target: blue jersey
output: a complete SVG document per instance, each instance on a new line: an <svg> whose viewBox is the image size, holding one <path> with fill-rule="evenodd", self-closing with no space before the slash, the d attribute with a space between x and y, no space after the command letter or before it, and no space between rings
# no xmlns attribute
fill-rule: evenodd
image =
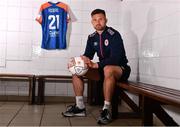
<svg viewBox="0 0 180 127"><path fill-rule="evenodd" d="M42 4L40 9L38 17L35 19L41 24L42 28L42 43L41 47L44 49L65 49L66 47L66 35L67 29L68 15L67 10L68 12L68 6L65 4L61 2L55 3L47 2L43 4Z"/></svg>

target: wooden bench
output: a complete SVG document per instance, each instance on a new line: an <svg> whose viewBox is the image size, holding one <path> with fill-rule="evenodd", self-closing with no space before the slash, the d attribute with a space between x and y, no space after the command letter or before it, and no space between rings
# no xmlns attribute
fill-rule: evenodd
<svg viewBox="0 0 180 127"><path fill-rule="evenodd" d="M124 82L118 82L116 86L115 92L112 101L112 112L113 118L121 117L122 118L131 118L129 117L137 118L141 118L142 120L142 124L145 125L152 126L153 124L153 113L166 125L172 125L176 126L178 125L169 115L161 106L166 104L175 106L180 107L180 91L155 85L146 84L144 83ZM44 93L45 83L48 82L55 82L70 81L72 80L72 76L60 75L38 75L40 76L36 76L36 78L38 82L38 99L37 103L40 104L44 104L44 97L45 97ZM133 112L129 113L118 113L118 107L119 95L121 99L122 99L132 108ZM138 95L139 99L139 103L138 105L127 95L125 91ZM89 94L87 95L91 94L92 91L89 86L92 86L94 82L90 80L86 80L88 81L88 90Z"/></svg>
<svg viewBox="0 0 180 127"><path fill-rule="evenodd" d="M139 83L131 82L119 82L116 89L112 100L112 114L113 118L121 117L123 118L127 117L142 118L142 124L146 126L146 125L151 126L153 125L153 114L154 114L166 125L171 126L169 125L178 126L178 125L173 119L161 106L164 105L170 105L178 107L180 107L180 90L177 90L164 87L160 86L142 83L138 82ZM118 105L119 95L121 99L122 99L126 102L133 111L132 113L118 113ZM138 95L139 99L139 103L138 105L127 95L125 91Z"/></svg>
<svg viewBox="0 0 180 127"><path fill-rule="evenodd" d="M34 104L35 102L35 77L34 75L24 74L4 74L0 73L0 81L28 81L29 83L29 89L28 98L29 104Z"/></svg>
<svg viewBox="0 0 180 127"><path fill-rule="evenodd" d="M72 79L72 76L70 75L39 75L35 77L37 78L36 79L38 82L38 91L37 104L43 104L46 102L44 101L45 93L44 95L45 89L45 83L50 82L52 83L53 82L57 83L58 82L62 83L64 80L65 82L70 81L71 83ZM85 80L86 83L88 81L86 77Z"/></svg>

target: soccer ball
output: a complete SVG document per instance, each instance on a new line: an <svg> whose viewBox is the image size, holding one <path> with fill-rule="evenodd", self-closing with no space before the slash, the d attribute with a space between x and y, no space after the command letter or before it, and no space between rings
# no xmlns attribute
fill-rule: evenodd
<svg viewBox="0 0 180 127"><path fill-rule="evenodd" d="M69 70L73 75L82 76L86 74L88 70L88 67L87 66L81 58L82 57L74 57L70 59L68 63L69 69Z"/></svg>

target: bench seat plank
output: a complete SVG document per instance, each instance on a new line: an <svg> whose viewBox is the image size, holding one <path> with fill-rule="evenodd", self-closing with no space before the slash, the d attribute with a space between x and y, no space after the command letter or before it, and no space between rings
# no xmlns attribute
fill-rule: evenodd
<svg viewBox="0 0 180 127"><path fill-rule="evenodd" d="M143 125L147 125L152 126L153 124L153 113L166 125L172 125L176 126L178 125L173 119L173 118L160 106L165 104L174 106L179 107L180 107L180 90L173 89L161 86L158 86L150 84L138 82L119 82L118 81L117 86L121 91L126 91L134 94L139 95L139 106L140 112L134 110L134 113L140 113L143 120ZM117 115L116 110L118 113L118 109L114 109L112 110L113 114ZM118 103L114 103L113 105L112 103L112 107L116 108L118 107L114 105ZM131 106L127 103L131 108L132 104ZM122 95L120 94L119 94L120 96ZM123 95L122 98L123 100Z"/></svg>
<svg viewBox="0 0 180 127"><path fill-rule="evenodd" d="M180 107L180 98L179 93L175 94L176 93L172 94L167 91L169 90L163 91L161 89L159 90L154 87L152 88L148 87L147 88L145 84L143 87L141 83L141 85L134 84L136 83L128 82L130 83L118 83L118 85L119 87L131 92L137 94L139 94L150 97L160 102L167 103L165 104L170 104Z"/></svg>

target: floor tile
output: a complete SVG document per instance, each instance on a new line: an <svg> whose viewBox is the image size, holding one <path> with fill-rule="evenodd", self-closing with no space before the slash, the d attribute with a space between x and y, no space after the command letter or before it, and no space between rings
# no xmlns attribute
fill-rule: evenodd
<svg viewBox="0 0 180 127"><path fill-rule="evenodd" d="M87 117L74 117L70 118L71 125L74 126L97 126L98 125L96 121L91 115L87 115Z"/></svg>
<svg viewBox="0 0 180 127"><path fill-rule="evenodd" d="M75 117L67 118L62 116L61 113L65 111L66 110L66 106L75 104L73 103L57 103L59 104L53 103L48 103L44 105L30 105L26 102L1 102L0 105L0 126L8 126L6 125L13 126L46 126L44 127L51 126L99 126L95 120L99 117L100 111L102 108L102 106L86 105L87 115L87 117ZM142 121L139 119L117 119L113 121L109 124L105 126L140 126ZM119 107L119 111L124 112L128 112L130 111L128 107L125 106L127 105L122 105Z"/></svg>
<svg viewBox="0 0 180 127"><path fill-rule="evenodd" d="M47 113L60 113L65 111L66 109L65 104L59 104L57 105L45 105L44 111L45 115Z"/></svg>
<svg viewBox="0 0 180 127"><path fill-rule="evenodd" d="M33 126L34 127L35 126L39 126L39 123L12 123L8 126Z"/></svg>
<svg viewBox="0 0 180 127"><path fill-rule="evenodd" d="M0 107L0 114L6 114L10 115L14 115L19 111L16 109L7 109L9 110L5 109L1 109Z"/></svg>
<svg viewBox="0 0 180 127"><path fill-rule="evenodd" d="M58 126L56 125L63 126L70 126L70 124L68 118L63 117L61 114L57 113L56 114L50 113L52 114L44 114L42 119L41 124L43 126Z"/></svg>
<svg viewBox="0 0 180 127"><path fill-rule="evenodd" d="M9 114L0 114L0 123L9 123L14 116L15 115Z"/></svg>
<svg viewBox="0 0 180 127"><path fill-rule="evenodd" d="M41 117L41 115L37 114L31 114L33 115L29 114L20 114L22 115L17 115L16 118L15 117L11 123L40 123Z"/></svg>
<svg viewBox="0 0 180 127"><path fill-rule="evenodd" d="M0 123L0 125L1 127L5 127L9 124L7 123Z"/></svg>

